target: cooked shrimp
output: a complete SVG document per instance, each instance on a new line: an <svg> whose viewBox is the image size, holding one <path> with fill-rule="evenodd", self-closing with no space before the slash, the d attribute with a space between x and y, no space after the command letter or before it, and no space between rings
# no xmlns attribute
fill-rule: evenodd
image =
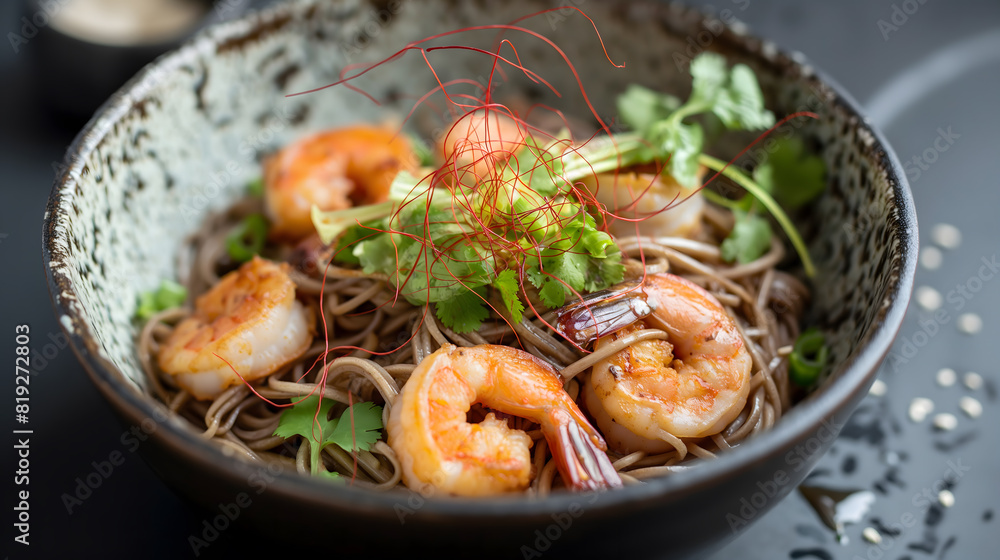
<svg viewBox="0 0 1000 560"><path fill-rule="evenodd" d="M271 234L273 238L291 241L299 239L314 231L311 219L311 208L314 203L323 211L346 209L354 205L373 204L387 200L392 181L400 169L414 169L417 163L408 142L404 136L389 128L359 125L319 133L299 140L285 147L264 162L265 200L268 216L272 222Z"/></svg>
<svg viewBox="0 0 1000 560"><path fill-rule="evenodd" d="M613 323L608 318L627 317L632 324L616 332L600 336L596 343L596 350L632 332L649 327L660 329L668 334L668 340L647 340L636 343L595 364L583 390L586 405L613 449L625 453L636 451L661 452L671 448L670 440L705 437L718 433L739 415L747 400L752 360L733 320L714 297L699 286L670 273L649 274L641 285L627 285L620 288L624 293L607 303L577 304L564 312L559 322L568 326L572 315L578 326L593 316L607 325ZM570 329L580 342L593 335L593 331Z"/></svg>
<svg viewBox="0 0 1000 560"><path fill-rule="evenodd" d="M609 212L626 219L612 221L609 225L610 233L617 237L633 236L637 234L647 236L672 236L695 237L700 230L705 201L703 196L694 189L682 187L672 176L665 174L641 173L627 172L601 174L587 178L583 182L599 202L607 207ZM699 182L705 169L701 168L699 172Z"/></svg>
<svg viewBox="0 0 1000 560"><path fill-rule="evenodd" d="M178 385L200 400L216 398L225 388L241 382L239 375L248 381L268 375L302 355L310 345L314 332L312 312L295 299L295 286L288 274L288 266L255 257L238 269L226 275L210 290L197 299L194 313L177 325L161 348L158 358L160 369L174 377Z"/></svg>
<svg viewBox="0 0 1000 560"><path fill-rule="evenodd" d="M606 444L563 388L561 378L551 367L530 354L508 346L486 345L460 348L447 343L417 366L392 405L387 427L389 443L402 464L402 478L408 487L419 491L433 489L461 496L485 496L526 489L531 479L530 437L522 431L508 427L506 420L497 419L492 412L479 424L468 423L466 415L472 404L479 403L494 410L528 419L539 424L567 486L579 490L621 486L621 481L604 451Z"/></svg>
<svg viewBox="0 0 1000 560"><path fill-rule="evenodd" d="M516 121L495 110L464 115L438 142L437 151L449 164L453 164L460 175L470 170L478 178L486 177L495 172L497 164L502 162L525 144L526 131L521 128Z"/></svg>

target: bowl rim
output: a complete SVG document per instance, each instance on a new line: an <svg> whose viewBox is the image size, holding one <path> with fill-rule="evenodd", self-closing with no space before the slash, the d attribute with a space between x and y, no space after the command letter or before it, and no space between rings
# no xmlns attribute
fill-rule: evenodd
<svg viewBox="0 0 1000 560"><path fill-rule="evenodd" d="M917 219L913 198L901 165L885 138L864 115L858 103L843 87L797 52L781 49L732 25L723 23L740 41L726 43L763 63L774 64L776 60L798 68L801 79L814 81L817 88L830 93L828 103L857 119L857 127L874 139L867 149L876 151L875 170L884 171L892 187L891 199L898 215L899 269L887 296L889 303L877 317L859 352L840 366L835 380L809 399L809 406L794 407L773 428L741 446L689 470L602 494L592 507L606 511L699 491L736 471L762 463L787 446L793 446L831 420L844 403L857 400L868 389L902 325L914 283L918 250ZM89 154L121 118L168 73L214 49L220 42L241 38L304 9L302 4L285 2L209 28L146 66L102 105L69 146L50 193L43 224L43 265L55 313L74 353L104 397L132 423L161 414L156 401L119 381L125 375L101 356L88 324L68 302L75 299L68 278L54 274L52 263L63 257L56 247L58 235L55 225L64 190L81 168L84 154ZM320 509L329 508L394 515L393 509L415 491L382 493L346 485L336 485L291 473L276 476L266 489L289 500L310 502ZM495 517L552 515L580 502L582 495L558 491L542 500L529 500L519 496L470 500L428 496L420 509L430 515ZM260 466L227 455L191 430L168 428L152 432L149 438L197 466L243 487ZM670 4L670 8L716 23L717 19L694 8Z"/></svg>

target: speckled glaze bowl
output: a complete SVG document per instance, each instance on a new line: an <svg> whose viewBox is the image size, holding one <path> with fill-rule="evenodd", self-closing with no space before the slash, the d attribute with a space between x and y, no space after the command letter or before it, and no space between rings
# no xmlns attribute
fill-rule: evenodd
<svg viewBox="0 0 1000 560"><path fill-rule="evenodd" d="M901 168L880 134L860 115L855 102L802 58L746 34L739 22L722 22L682 7L649 1L590 2L584 6L602 33L610 58L627 66L615 69L606 59L591 25L576 12L550 13L524 23L555 41L579 67L590 98L599 113L612 118L614 96L633 81L685 96L690 86L684 63L704 48L755 69L770 107L780 116L803 110L816 112L818 120L798 119L792 126L820 151L829 171L829 189L798 221L818 267L808 321L826 330L834 359L828 377L814 394L788 412L772 431L695 468L644 484L597 495L561 493L544 500L513 498L472 501L421 496L404 491L379 494L293 475L279 475L225 454L151 398L136 357L134 312L137 295L178 274L175 257L183 240L209 212L228 206L259 171L259 157L306 132L351 122L377 120L393 108L404 114L415 98L436 85L419 56L412 53L365 77L359 85L387 104L380 108L345 87L289 98L284 95L330 83L347 64L382 59L411 40L469 25L504 23L552 5L542 2L305 0L214 27L142 71L103 106L67 151L65 172L56 179L44 220L44 257L56 312L83 366L126 423L153 428L144 456L165 481L212 511L246 493L253 502L241 512L240 525L299 539L336 536L412 551L417 547L481 555L488 550L527 558L562 553L697 556L728 541L796 487L831 442L869 386L900 325L912 287L917 251L916 213ZM531 100L560 107L566 114L588 115L573 78L555 51L523 34L514 36L521 59L565 94L562 100L513 74L503 92L520 91ZM448 51L436 68L442 80L465 78L486 82L490 59L469 51ZM459 35L452 42L489 48L496 35L492 31ZM752 136L722 147L734 155Z"/></svg>

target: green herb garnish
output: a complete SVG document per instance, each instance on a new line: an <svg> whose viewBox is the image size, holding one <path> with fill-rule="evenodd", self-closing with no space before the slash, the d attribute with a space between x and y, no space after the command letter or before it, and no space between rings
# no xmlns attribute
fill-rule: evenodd
<svg viewBox="0 0 1000 560"><path fill-rule="evenodd" d="M782 137L777 140L773 152L769 154L764 162L754 170L753 177L759 185L770 193L786 208L794 210L808 203L820 194L825 186L825 165L822 159L805 151L802 140L796 137Z"/></svg>
<svg viewBox="0 0 1000 560"><path fill-rule="evenodd" d="M729 262L736 261L742 264L751 262L765 253L770 246L772 234L771 228L767 219L753 213L738 209L733 209L735 220L733 230L721 245L721 253L723 260Z"/></svg>
<svg viewBox="0 0 1000 560"><path fill-rule="evenodd" d="M501 295L502 300L511 315L512 319L515 323L519 323L523 317L524 307L518 295L521 289L518 283L517 273L513 270L508 269L500 272L493 283Z"/></svg>
<svg viewBox="0 0 1000 560"><path fill-rule="evenodd" d="M228 255L233 261L241 263L249 261L261 252L266 240L268 228L267 222L262 214L251 214L239 223L226 238L226 247Z"/></svg>
<svg viewBox="0 0 1000 560"><path fill-rule="evenodd" d="M369 451L372 445L381 438L382 420L382 408L370 402L357 403L345 410L338 418L328 419L329 413L335 403L329 399L323 399L320 405L321 396L313 395L286 409L282 413L274 435L281 437L288 438L298 435L309 441L310 449L310 471L314 474L320 474L320 453L326 446L334 444L346 451ZM335 477L336 473L326 475Z"/></svg>
<svg viewBox="0 0 1000 560"><path fill-rule="evenodd" d="M618 99L618 107L623 121L635 130L657 150L659 156L669 156L669 173L683 186L690 188L697 186L699 158L703 151L704 131L699 123L686 120L701 114L714 114L729 130L756 130L768 128L774 124L774 115L763 107L763 97L754 74L746 65L738 64L728 71L724 57L713 53L703 53L691 62L692 93L686 102L672 110L677 104L677 98L633 85Z"/></svg>
<svg viewBox="0 0 1000 560"><path fill-rule="evenodd" d="M252 196L259 197L263 196L264 192L264 185L262 176L249 181L247 185L247 190L248 194Z"/></svg>
<svg viewBox="0 0 1000 560"><path fill-rule="evenodd" d="M186 288L179 284L170 280L162 280L158 290L147 292L140 294L136 312L136 316L141 319L147 319L157 313L183 305L187 298L187 292Z"/></svg>
<svg viewBox="0 0 1000 560"><path fill-rule="evenodd" d="M818 379L829 357L829 350L825 343L824 335L814 326L801 333L794 344L792 352L789 356L789 369L791 380L801 387L808 387L813 385Z"/></svg>

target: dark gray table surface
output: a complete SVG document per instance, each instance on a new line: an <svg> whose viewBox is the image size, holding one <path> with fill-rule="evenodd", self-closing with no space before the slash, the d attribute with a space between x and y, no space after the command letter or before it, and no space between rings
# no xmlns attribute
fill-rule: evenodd
<svg viewBox="0 0 1000 560"><path fill-rule="evenodd" d="M732 9L756 34L768 37L784 48L801 51L853 94L887 135L897 155L906 164L918 210L921 247L933 246L929 231L937 223L955 224L963 234L960 247L943 251L943 265L935 270L920 267L916 285L934 287L945 299L937 316L912 304L890 362L884 364L879 377L890 387L887 396L867 397L838 440L810 476L809 483L834 488L871 490L877 499L861 523L846 526L847 543L839 543L796 491L710 560L797 558L846 559L986 559L1000 557L1000 431L996 389L1000 376L994 351L1000 332L1000 282L983 263L1000 260L1000 109L1000 3L992 0L845 0L840 2L753 0L692 1L708 10ZM31 380L31 547L25 548L5 536L0 551L12 558L50 558L69 553L107 557L183 558L192 555L186 537L198 530L204 517L165 487L138 455L127 454L85 502L68 508L63 498L115 450L122 450L123 429L64 344L51 309L41 263L41 222L54 168L81 123L51 115L38 101L28 42L15 54L5 39L0 49L0 331L9 335L3 346L13 352L15 325L30 324L36 371ZM914 424L906 414L912 398L931 397L938 412L955 413L959 425L952 431L935 431L928 420ZM942 367L981 373L986 383L976 392L961 386L939 387L933 377ZM255 550L233 533L226 533L201 555L222 558ZM0 4L0 33L18 32L22 8L19 1ZM972 311L984 319L981 333L971 336L956 329L957 315ZM958 400L967 394L984 404L983 416L973 420L958 410ZM10 435L1 470L9 485L15 468ZM6 535L12 530L14 495L10 486L4 495ZM883 543L874 546L860 536L864 526L881 528ZM956 501L949 509L935 502L945 479ZM7 403L14 399L12 374L3 381Z"/></svg>

